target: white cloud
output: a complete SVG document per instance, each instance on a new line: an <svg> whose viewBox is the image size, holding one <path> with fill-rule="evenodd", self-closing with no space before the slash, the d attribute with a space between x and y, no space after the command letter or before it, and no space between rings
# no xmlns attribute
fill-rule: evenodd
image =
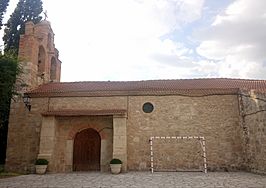
<svg viewBox="0 0 266 188"><path fill-rule="evenodd" d="M160 37L180 28L186 24L194 21L200 18L204 0L195 1L191 0L115 0L111 1L107 0L97 0L93 1L75 0L76 6L73 6L73 2L63 1L46 0L44 3L48 10L48 15L55 33L56 45L60 52L60 57L62 61L62 81L83 80L131 80L146 79L175 78L179 75L189 71L180 71L177 66L184 61L185 55L189 50L170 39L160 39ZM176 67L173 67L176 58ZM169 63L169 59L173 61Z"/></svg>
<svg viewBox="0 0 266 188"><path fill-rule="evenodd" d="M204 0L112 0L92 0L88 1L76 0L75 3L68 1L44 0L44 9L48 9L48 18L51 22L55 35L55 43L60 52L60 58L62 62L62 81L93 80L128 80L209 77L266 78L266 56L265 52L266 46L266 0L235 0L222 12L220 6L217 11L213 10L211 4L204 4ZM186 26L193 27L199 45L195 51L191 45L194 41L186 32ZM210 26L200 31L192 24L205 14L199 24L206 25L210 20L214 20ZM190 44L185 44L175 38L182 33L188 38ZM214 19L208 16L210 11L219 12ZM10 0L13 9L17 0ZM216 1L215 6L220 5Z"/></svg>
<svg viewBox="0 0 266 188"><path fill-rule="evenodd" d="M221 14L217 16L211 27L202 31L197 35L202 41L197 50L200 55L210 60L217 60L221 61L216 65L220 67L218 71L219 76L226 77L255 78L266 78L266 56L265 52L266 46L266 20L265 16L266 8L266 1L262 0L236 0Z"/></svg>
<svg viewBox="0 0 266 188"><path fill-rule="evenodd" d="M217 72L219 71L219 67L216 62L212 61L204 60L199 60L201 61L194 62L194 66L191 71L192 71L195 76L198 77L217 77Z"/></svg>
<svg viewBox="0 0 266 188"><path fill-rule="evenodd" d="M128 80L174 78L179 78L186 77L191 74L187 67L193 67L192 61L187 57L191 51L182 44L168 38L161 39L161 37L176 30L180 30L183 26L192 22L200 18L201 16L204 0L129 0L94 0L86 1L82 0L70 1L64 1L44 0L44 10L48 10L48 19L51 23L55 34L55 43L60 53L60 58L63 62L62 67L62 81L89 80ZM10 0L10 6L7 14L11 14L18 0ZM10 15L6 15L7 20Z"/></svg>
<svg viewBox="0 0 266 188"><path fill-rule="evenodd" d="M166 79L200 77L233 76L236 72L240 75L244 76L250 74L251 68L248 69L250 71L235 71L241 63L231 65L230 61L242 57L234 55L241 53L249 54L244 61L238 61L244 63L248 67L250 61L253 61L252 55L257 58L260 53L262 58L264 54L260 52L250 53L251 49L256 50L256 44L243 42L243 39L247 40L245 33L239 33L243 28L234 25L239 22L239 15L242 10L247 12L246 6L246 2L242 5L232 5L225 10L223 14L217 16L215 21L210 29L203 33L205 36L200 37L204 40L196 51L201 55L209 59L196 61L194 51L172 38L167 37L169 33L174 32L178 35L179 31L184 32L183 28L193 22L201 18L203 9L204 0L115 0L111 1L107 0L93 0L89 1L77 0L75 2L65 1L44 0L44 9L48 9L48 20L50 20L55 33L55 43L60 52L60 58L63 62L62 67L62 81L93 80L132 80L155 79ZM259 35L249 37L251 41ZM243 6L240 12L236 7ZM253 72L257 72L259 69L253 68ZM247 21L243 18L242 22Z"/></svg>
<svg viewBox="0 0 266 188"><path fill-rule="evenodd" d="M184 25L200 18L204 0L148 0L112 0L114 1L104 0L87 1L79 0L75 1L76 6L73 6L73 2L45 0L44 5L48 11L48 15L55 33L56 45L60 52L60 57L62 61L62 81L83 80L134 80L145 79L176 78L178 74L186 72L181 70L167 62L168 58L177 59L177 64L181 60L184 53L187 53L188 49L168 39L161 40L160 37L180 28ZM161 62L156 59L156 55L162 57ZM58 7L61 7L59 11Z"/></svg>

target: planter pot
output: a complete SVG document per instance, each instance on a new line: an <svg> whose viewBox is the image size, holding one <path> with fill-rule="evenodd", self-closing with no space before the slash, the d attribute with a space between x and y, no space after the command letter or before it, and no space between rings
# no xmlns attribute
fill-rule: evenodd
<svg viewBox="0 0 266 188"><path fill-rule="evenodd" d="M36 170L36 174L45 174L47 167L47 165L35 165Z"/></svg>
<svg viewBox="0 0 266 188"><path fill-rule="evenodd" d="M113 174L119 174L121 172L121 168L122 164L110 164L111 172Z"/></svg>

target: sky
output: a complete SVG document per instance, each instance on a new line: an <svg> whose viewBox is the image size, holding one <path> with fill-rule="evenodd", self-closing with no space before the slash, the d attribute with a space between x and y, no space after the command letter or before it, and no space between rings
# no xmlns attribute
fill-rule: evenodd
<svg viewBox="0 0 266 188"><path fill-rule="evenodd" d="M43 0L44 8L48 13L48 18L55 34L55 44L59 52L59 57L62 62L61 81L118 81L164 79L221 78L266 79L266 0L111 0L77 0L73 1L59 0ZM6 18L11 14L18 0L10 0L10 4Z"/></svg>

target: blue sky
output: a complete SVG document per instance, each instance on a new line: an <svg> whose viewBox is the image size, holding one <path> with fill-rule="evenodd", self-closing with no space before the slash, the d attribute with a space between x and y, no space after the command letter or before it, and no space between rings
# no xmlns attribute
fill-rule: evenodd
<svg viewBox="0 0 266 188"><path fill-rule="evenodd" d="M44 7L48 12L48 20L50 21L55 34L55 44L59 51L62 63L62 81L107 80L136 80L220 77L239 78L266 79L266 0L111 0L92 0L88 1L80 0L70 1L56 0L44 0ZM18 0L10 0L9 13L15 6Z"/></svg>

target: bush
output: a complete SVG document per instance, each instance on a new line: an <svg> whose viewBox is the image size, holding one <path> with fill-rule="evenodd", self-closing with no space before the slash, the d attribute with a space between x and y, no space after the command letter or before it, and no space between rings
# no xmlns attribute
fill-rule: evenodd
<svg viewBox="0 0 266 188"><path fill-rule="evenodd" d="M44 159L37 159L35 163L35 165L48 165L49 161L48 163L48 160Z"/></svg>
<svg viewBox="0 0 266 188"><path fill-rule="evenodd" d="M122 164L122 161L119 159L114 158L114 160L113 158L110 162L110 164Z"/></svg>
<svg viewBox="0 0 266 188"><path fill-rule="evenodd" d="M16 82L16 78L19 74L21 72L21 68L16 57L14 57L10 54L5 53L5 55L2 55L0 51L0 165L5 163L6 153L7 132L8 130L8 123L10 107L10 103L14 96L18 95L17 90L18 86L20 89L19 85L23 82L22 79L17 79L21 81ZM0 171L1 169L3 167L0 167ZM2 0L1 1L0 5L1 3L2 5Z"/></svg>

